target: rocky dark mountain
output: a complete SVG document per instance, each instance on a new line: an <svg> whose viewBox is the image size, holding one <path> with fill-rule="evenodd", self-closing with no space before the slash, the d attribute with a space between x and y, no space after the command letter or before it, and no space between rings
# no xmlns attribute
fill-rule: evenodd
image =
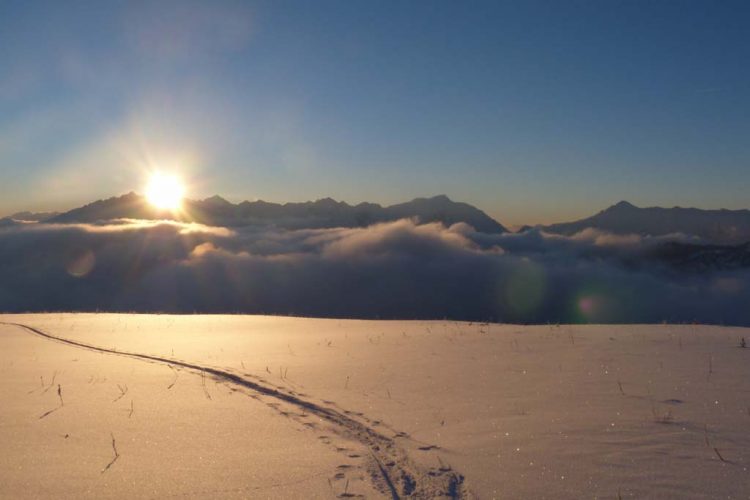
<svg viewBox="0 0 750 500"><path fill-rule="evenodd" d="M383 209L386 219L390 220L416 216L421 222L441 222L447 225L462 222L468 223L478 231L488 233L500 233L507 232L506 228L480 210L466 203L454 202L444 195L440 195L430 198L417 198L409 202L390 206Z"/></svg>
<svg viewBox="0 0 750 500"><path fill-rule="evenodd" d="M7 226L27 222L44 222L59 215L59 212L39 212L37 213L33 212L26 211L15 213L9 216L0 218L0 226Z"/></svg>
<svg viewBox="0 0 750 500"><path fill-rule="evenodd" d="M750 241L750 210L707 210L680 207L668 208L655 207L639 208L625 201L622 201L590 217L572 222L555 224L542 227L545 231L558 234L571 235L588 228L593 228L616 234L633 234L659 236L678 233L698 237L706 243L725 245L735 245Z"/></svg>
<svg viewBox="0 0 750 500"><path fill-rule="evenodd" d="M143 196L131 192L125 195L97 201L55 216L47 221L53 223L92 223L117 219L149 219L170 218L166 212L162 213L150 205Z"/></svg>
<svg viewBox="0 0 750 500"><path fill-rule="evenodd" d="M750 243L738 245L707 245L689 244L677 242L667 242L652 249L648 256L677 270L683 272L729 271L750 268Z"/></svg>
<svg viewBox="0 0 750 500"><path fill-rule="evenodd" d="M33 212L26 211L22 212L19 212L12 215L9 218L20 221L33 222L43 222L52 218L60 214L58 212Z"/></svg>
<svg viewBox="0 0 750 500"><path fill-rule="evenodd" d="M309 202L280 204L261 201L245 201L235 205L217 195L203 200L186 200L180 213L176 214L155 209L141 196L135 193L129 193L123 196L98 201L53 217L48 221L55 223L92 223L116 219L171 219L226 226L269 225L292 229L344 227L363 227L374 223L391 221L403 218L416 218L422 223L441 222L447 225L462 222L474 227L477 231L489 233L503 233L507 230L499 223L480 210L466 203L454 202L444 195L427 198L418 198L409 202L386 207L371 203L361 203L354 206L328 198Z"/></svg>

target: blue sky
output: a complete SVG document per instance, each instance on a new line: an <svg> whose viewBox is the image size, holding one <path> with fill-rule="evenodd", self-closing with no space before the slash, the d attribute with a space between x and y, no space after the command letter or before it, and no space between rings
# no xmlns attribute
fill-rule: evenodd
<svg viewBox="0 0 750 500"><path fill-rule="evenodd" d="M1 2L0 15L0 214L23 209L60 209L142 188L149 169L177 170L188 180L192 198L221 194L232 200L301 201L329 196L351 202L370 201L389 203L440 193L475 204L505 224L551 222L586 216L624 198L639 205L747 208L750 175L750 8L745 2L593 1L579 2L288 2Z"/></svg>

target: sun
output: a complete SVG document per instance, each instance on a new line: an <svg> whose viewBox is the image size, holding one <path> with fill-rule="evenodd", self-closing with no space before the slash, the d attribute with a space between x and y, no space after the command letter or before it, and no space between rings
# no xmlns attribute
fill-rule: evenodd
<svg viewBox="0 0 750 500"><path fill-rule="evenodd" d="M146 198L156 209L173 211L178 210L181 206L185 190L184 184L176 175L159 172L154 172L151 176L146 187Z"/></svg>

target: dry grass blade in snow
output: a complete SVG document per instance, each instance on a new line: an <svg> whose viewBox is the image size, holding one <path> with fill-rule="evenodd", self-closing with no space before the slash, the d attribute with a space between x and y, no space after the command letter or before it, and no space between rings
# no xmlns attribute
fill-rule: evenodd
<svg viewBox="0 0 750 500"><path fill-rule="evenodd" d="M115 462L119 459L120 455L118 451L116 446L116 442L113 434L111 434L111 444L113 451L114 455L112 460L104 467L101 472L102 474L106 472L113 466Z"/></svg>

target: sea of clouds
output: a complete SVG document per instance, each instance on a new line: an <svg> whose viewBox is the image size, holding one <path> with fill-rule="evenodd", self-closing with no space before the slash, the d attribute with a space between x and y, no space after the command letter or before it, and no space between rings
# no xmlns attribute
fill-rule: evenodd
<svg viewBox="0 0 750 500"><path fill-rule="evenodd" d="M283 314L307 316L378 318L441 318L529 323L586 322L704 322L749 325L750 321L750 272L744 271L685 272L652 257L652 248L680 237L652 238L610 235L589 229L570 238L537 232L494 235L479 233L466 225L419 224L409 219L367 227L292 231L266 227L231 229L167 222L121 220L99 225L15 224L0 228L0 311L73 311L208 312Z"/></svg>

